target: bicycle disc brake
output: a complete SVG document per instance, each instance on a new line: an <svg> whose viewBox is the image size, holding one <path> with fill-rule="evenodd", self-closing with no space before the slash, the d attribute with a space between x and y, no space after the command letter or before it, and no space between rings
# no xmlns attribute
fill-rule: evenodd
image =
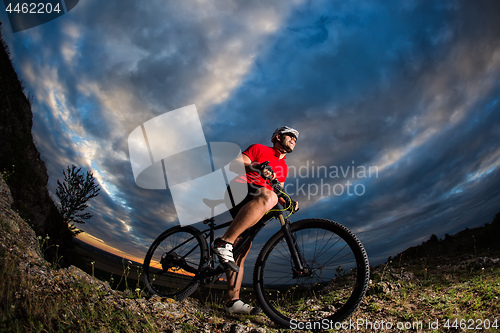
<svg viewBox="0 0 500 333"><path fill-rule="evenodd" d="M303 270L299 270L294 267L292 267L292 275L294 279L303 278L308 278L312 276L313 274L313 270L307 267L306 266Z"/></svg>

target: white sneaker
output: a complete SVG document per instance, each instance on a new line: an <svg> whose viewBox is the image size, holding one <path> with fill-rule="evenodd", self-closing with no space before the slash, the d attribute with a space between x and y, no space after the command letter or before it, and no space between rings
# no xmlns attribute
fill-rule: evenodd
<svg viewBox="0 0 500 333"><path fill-rule="evenodd" d="M225 307L226 312L233 314L249 314L254 315L260 313L260 309L249 305L238 299L239 300L234 300L229 302Z"/></svg>
<svg viewBox="0 0 500 333"><path fill-rule="evenodd" d="M233 255L233 244L224 241L220 238L217 238L212 244L212 248L217 255L220 263L226 270L230 270L234 272L239 272L239 268L236 264Z"/></svg>

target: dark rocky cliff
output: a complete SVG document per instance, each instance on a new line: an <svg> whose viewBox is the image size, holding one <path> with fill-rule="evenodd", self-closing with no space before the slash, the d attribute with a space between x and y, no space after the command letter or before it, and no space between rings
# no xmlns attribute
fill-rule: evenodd
<svg viewBox="0 0 500 333"><path fill-rule="evenodd" d="M4 177L11 189L14 200L13 207L32 227L38 235L49 235L53 241L63 246L68 246L71 241L71 235L66 225L62 220L56 207L50 196L46 187L48 180L47 170L34 143L31 131L33 123L33 116L29 99L26 95L22 85L12 65L8 49L2 38L0 30L1 47L0 51L0 172L4 173Z"/></svg>

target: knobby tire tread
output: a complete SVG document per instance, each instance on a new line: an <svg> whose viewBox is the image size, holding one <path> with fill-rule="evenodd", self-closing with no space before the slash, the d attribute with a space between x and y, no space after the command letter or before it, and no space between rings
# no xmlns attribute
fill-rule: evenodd
<svg viewBox="0 0 500 333"><path fill-rule="evenodd" d="M370 271L368 257L364 248L360 240L347 228L337 222L325 219L305 219L290 224L290 231L293 232L306 229L314 229L320 227L324 229L328 229L342 238L348 243L356 259L357 267L362 272L357 274L357 282L354 290L349 299L341 309L333 315L327 318L336 322L341 322L350 316L360 305L368 287ZM262 270L269 255L279 241L284 238L284 234L281 229L271 237L266 243L259 254L254 269L254 288L256 292L258 300L263 311L276 323L286 328L290 328L292 318L288 318L279 312L269 302L263 291L265 288L261 279Z"/></svg>

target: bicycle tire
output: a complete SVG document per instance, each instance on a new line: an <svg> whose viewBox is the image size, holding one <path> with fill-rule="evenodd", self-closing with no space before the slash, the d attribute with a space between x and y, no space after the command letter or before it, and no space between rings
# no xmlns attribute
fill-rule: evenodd
<svg viewBox="0 0 500 333"><path fill-rule="evenodd" d="M286 328L313 327L319 327L324 328L325 323L333 328L334 323L341 322L347 318L358 308L368 288L370 267L367 254L358 238L347 228L336 222L323 219L306 219L290 224L290 230L310 270L308 276L302 276L292 271L293 264L287 244L284 238L284 231L280 230L269 239L260 252L255 265L253 280L257 298L262 309L275 323Z"/></svg>
<svg viewBox="0 0 500 333"><path fill-rule="evenodd" d="M143 263L144 283L151 293L164 297L168 297L180 301L191 295L198 287L200 283L196 276L199 271L208 261L208 246L206 240L197 228L190 226L176 226L165 231L154 241L148 250Z"/></svg>

